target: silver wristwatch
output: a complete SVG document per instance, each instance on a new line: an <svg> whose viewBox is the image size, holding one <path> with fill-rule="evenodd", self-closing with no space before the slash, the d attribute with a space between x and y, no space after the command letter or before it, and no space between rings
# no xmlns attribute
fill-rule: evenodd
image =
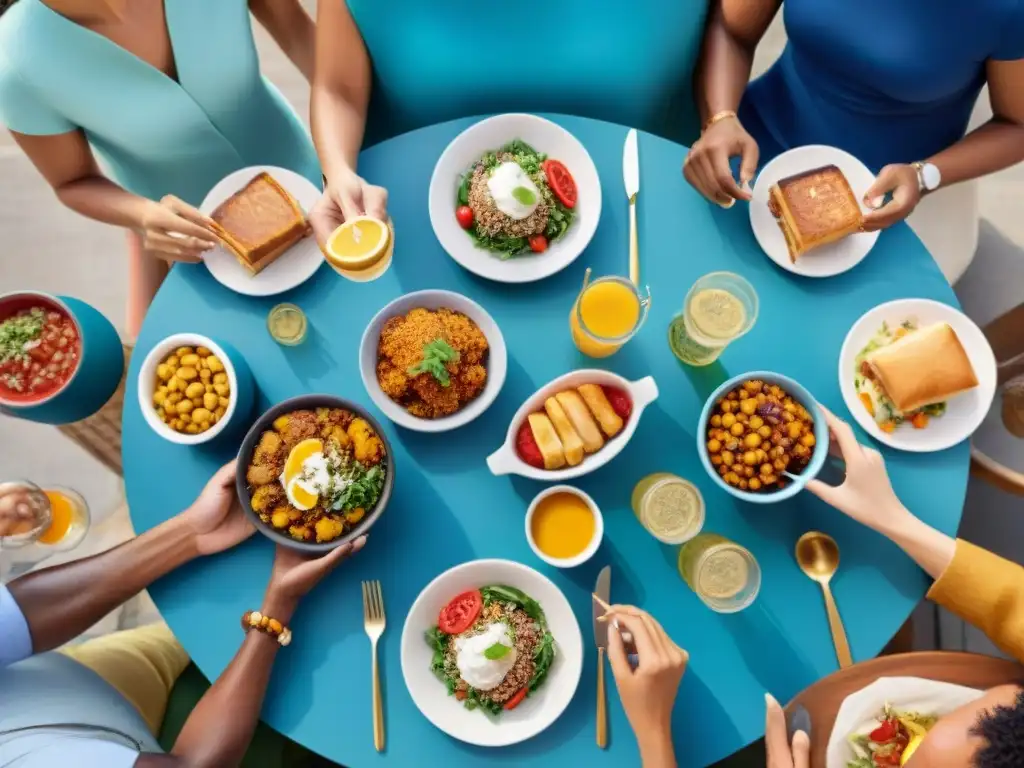
<svg viewBox="0 0 1024 768"><path fill-rule="evenodd" d="M917 173L919 185L919 191L925 193L935 191L941 185L941 173L937 166L933 164L918 161L911 164Z"/></svg>

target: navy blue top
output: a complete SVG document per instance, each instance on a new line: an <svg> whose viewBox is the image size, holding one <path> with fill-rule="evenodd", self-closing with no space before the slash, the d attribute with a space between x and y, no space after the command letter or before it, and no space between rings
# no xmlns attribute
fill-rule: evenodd
<svg viewBox="0 0 1024 768"><path fill-rule="evenodd" d="M1024 59L1024 0L784 0L783 11L789 42L779 61L748 87L740 109L741 120L760 145L762 163L784 150L808 144L830 144L852 153L875 171L887 164L923 160L962 139L981 88L985 83L985 61Z"/></svg>

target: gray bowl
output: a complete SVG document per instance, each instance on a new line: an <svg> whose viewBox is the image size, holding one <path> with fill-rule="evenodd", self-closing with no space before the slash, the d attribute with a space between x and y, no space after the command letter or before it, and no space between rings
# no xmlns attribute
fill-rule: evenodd
<svg viewBox="0 0 1024 768"><path fill-rule="evenodd" d="M260 416L248 431L239 450L236 474L236 487L243 509L261 533L275 543L311 554L322 554L341 546L366 533L385 510L393 490L395 473L394 458L390 442L377 421L362 407L348 400L327 394L308 394L288 399L271 407ZM273 420L286 413L298 410L312 410L320 407L347 409L367 421L381 439L385 448L387 469L384 488L376 504L352 531L330 542L316 543L298 541L285 533L280 533L261 520L251 507L251 498L246 477L249 462L262 433L271 427Z"/></svg>

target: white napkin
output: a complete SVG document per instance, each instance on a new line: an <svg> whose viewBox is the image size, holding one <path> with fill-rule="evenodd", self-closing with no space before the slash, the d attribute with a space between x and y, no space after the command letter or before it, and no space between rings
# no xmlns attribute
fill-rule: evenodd
<svg viewBox="0 0 1024 768"><path fill-rule="evenodd" d="M857 757L849 741L849 736L860 733L868 733L878 725L878 717L887 703L899 711L911 711L926 715L943 716L981 697L983 692L975 689L926 679L906 677L882 678L846 698L837 714L826 752L826 768L847 768L847 762Z"/></svg>

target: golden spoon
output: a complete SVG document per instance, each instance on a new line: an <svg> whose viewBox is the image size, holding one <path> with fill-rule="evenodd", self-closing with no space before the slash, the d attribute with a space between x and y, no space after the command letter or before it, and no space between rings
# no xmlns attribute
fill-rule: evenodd
<svg viewBox="0 0 1024 768"><path fill-rule="evenodd" d="M830 588L830 581L839 566L839 548L834 539L825 533L813 531L803 535L797 542L795 553L797 562L802 571L811 579L820 584L823 592L832 636L840 668L844 668L852 665L852 658L848 640Z"/></svg>

